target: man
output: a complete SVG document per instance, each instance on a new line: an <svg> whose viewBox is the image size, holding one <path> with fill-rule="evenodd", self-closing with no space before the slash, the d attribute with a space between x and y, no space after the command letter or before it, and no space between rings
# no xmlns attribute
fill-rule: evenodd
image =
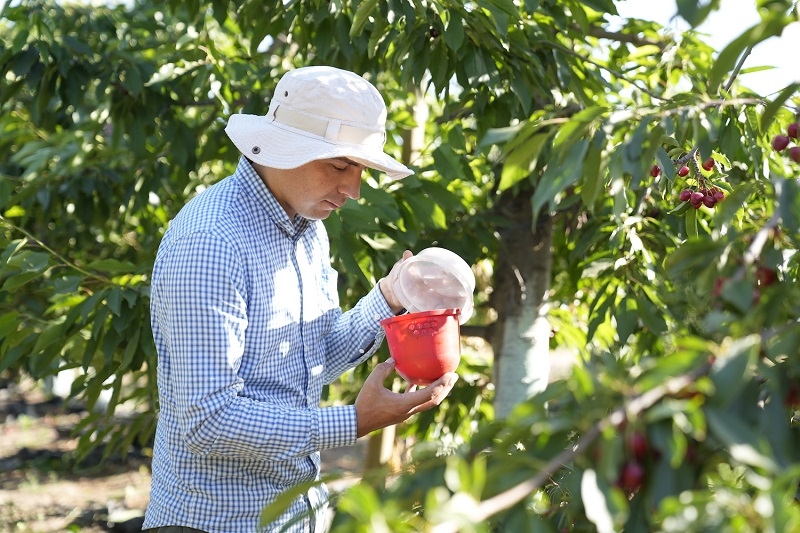
<svg viewBox="0 0 800 533"><path fill-rule="evenodd" d="M384 153L386 106L375 87L357 74L329 67L306 67L289 72L278 82L266 116L232 115L225 131L242 155L235 173L191 199L171 223L159 248L152 277L151 320L157 349L160 410L152 466L152 490L143 528L161 532L202 531L209 533L244 533L257 531L261 510L288 488L320 478L320 450L355 444L357 438L439 405L455 384L456 374L447 374L428 387L395 394L382 385L393 369L392 360L376 364L353 405L320 407L322 386L373 355L384 338L378 321L403 311L392 289L392 279L403 259L351 311L339 309L336 274L330 265L329 242L322 221L349 199L359 198L362 172L368 167L382 171L392 178L404 178L412 171ZM266 531L277 531L292 522L291 531L321 531L327 492L319 485L301 497Z"/></svg>

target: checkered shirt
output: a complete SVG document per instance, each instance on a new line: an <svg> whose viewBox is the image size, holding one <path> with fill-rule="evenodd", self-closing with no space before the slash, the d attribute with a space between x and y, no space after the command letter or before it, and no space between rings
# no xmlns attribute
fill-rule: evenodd
<svg viewBox="0 0 800 533"><path fill-rule="evenodd" d="M320 407L322 387L373 354L384 338L378 321L393 314L377 286L347 313L339 308L336 271L331 267L328 238L322 221L289 218L244 157L233 174L191 199L170 225L160 245L155 262L151 288L151 322L158 355L157 373L160 407L152 465L152 488L143 528L173 525L187 526L211 533L255 533L262 509L290 486L319 479L321 450L355 444L357 428L354 405ZM297 498L281 518L262 531L274 531L325 500L328 491L322 485ZM293 525L291 531L314 531L311 518Z"/></svg>

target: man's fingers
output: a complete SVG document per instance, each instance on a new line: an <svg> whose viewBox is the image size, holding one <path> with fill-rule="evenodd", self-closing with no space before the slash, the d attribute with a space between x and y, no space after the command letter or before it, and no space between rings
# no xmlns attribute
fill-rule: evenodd
<svg viewBox="0 0 800 533"><path fill-rule="evenodd" d="M403 394L411 406L409 412L412 414L430 409L439 405L450 392L458 379L457 373L447 373L436 381L423 389L413 390Z"/></svg>

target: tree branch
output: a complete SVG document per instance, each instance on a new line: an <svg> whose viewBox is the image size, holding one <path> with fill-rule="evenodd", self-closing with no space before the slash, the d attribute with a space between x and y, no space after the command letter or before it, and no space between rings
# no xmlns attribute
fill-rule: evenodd
<svg viewBox="0 0 800 533"><path fill-rule="evenodd" d="M661 49L665 48L666 43L662 41L658 41L642 37L638 35L620 32L611 32L599 27L591 27L589 30L588 35L593 37L632 44L636 46L654 45ZM579 32L584 32L578 25L571 25L572 29Z"/></svg>
<svg viewBox="0 0 800 533"><path fill-rule="evenodd" d="M745 61L752 51L754 45L749 45L745 50L736 65L728 81L723 88L727 94L742 68Z"/></svg>

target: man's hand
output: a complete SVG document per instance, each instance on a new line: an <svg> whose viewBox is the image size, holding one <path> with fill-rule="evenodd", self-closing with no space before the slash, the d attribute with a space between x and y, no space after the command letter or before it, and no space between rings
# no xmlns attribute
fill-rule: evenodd
<svg viewBox="0 0 800 533"><path fill-rule="evenodd" d="M398 299L394 291L394 286L397 280L397 276L401 265L404 261L412 257L413 253L409 250L405 250L401 259L395 263L390 272L386 277L379 280L379 286L382 293L388 304L394 313L396 314L403 310L403 305Z"/></svg>
<svg viewBox="0 0 800 533"><path fill-rule="evenodd" d="M458 375L449 372L425 388L419 389L414 385L410 385L404 393L396 393L384 387L383 383L395 367L394 360L390 358L386 361L379 363L367 378L355 402L355 407L357 415L357 436L361 437L373 431L402 422L417 413L428 410L439 405L449 393L458 379Z"/></svg>

